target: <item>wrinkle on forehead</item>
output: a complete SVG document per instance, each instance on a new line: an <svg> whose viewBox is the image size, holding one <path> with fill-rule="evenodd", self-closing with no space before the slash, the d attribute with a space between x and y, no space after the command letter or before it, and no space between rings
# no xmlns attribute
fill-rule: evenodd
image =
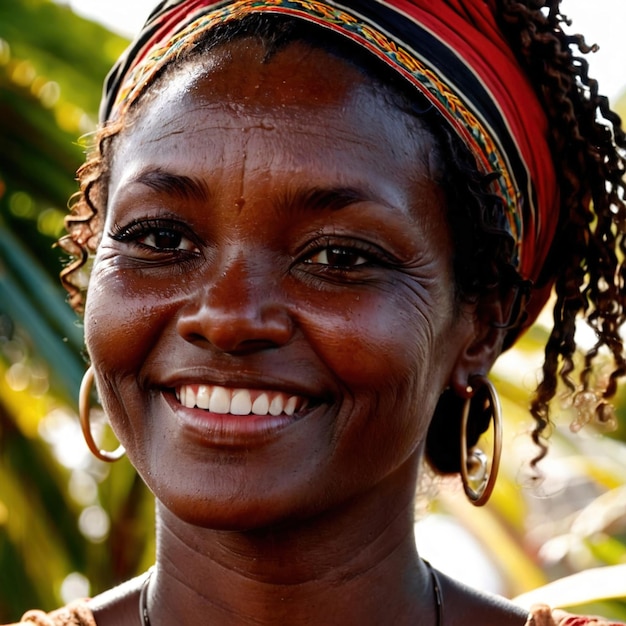
<svg viewBox="0 0 626 626"><path fill-rule="evenodd" d="M125 161L124 170L132 165L133 159L141 160L141 146L161 143L174 154L183 154L200 141L209 147L218 133L232 133L232 139L220 144L224 158L243 173L248 161L247 146L251 137L257 134L264 137L268 147L266 167L281 167L280 150L290 146L291 155L300 155L298 165L307 166L307 141L317 141L319 145L341 143L350 151L365 147L372 154L380 154L401 166L409 158L415 163L414 180L440 180L440 161L436 141L418 118L394 105L386 90L347 62L323 51L300 44L291 44L264 62L261 45L232 45L187 61L169 73L150 96L135 112L134 119L121 134L121 141L115 152ZM275 140L279 150L272 150Z"/></svg>
<svg viewBox="0 0 626 626"><path fill-rule="evenodd" d="M256 131L270 133L287 132L295 136L307 136L326 139L332 141L339 139L349 144L361 145L371 139L366 131L356 136L351 128L345 129L345 117L349 111L358 111L359 122L364 129L375 125L386 127L388 132L370 143L373 150L380 147L379 140L384 139L393 152L402 150L403 143L397 132L397 127L391 117L402 118L405 130L427 151L436 154L434 138L418 119L398 109L394 110L383 95L365 85L358 85L341 100L322 104L309 101L277 106L262 102L237 100L236 94L228 94L228 99L215 92L208 98L206 88L201 94L184 86L182 88L172 85L148 105L144 112L127 130L140 131L144 142L148 143L189 132L187 117L180 115L180 111L202 112L209 120L195 130L210 136L212 131L231 130L241 134ZM423 162L431 168L434 164L432 153ZM196 87L210 78L203 74L195 83Z"/></svg>
<svg viewBox="0 0 626 626"><path fill-rule="evenodd" d="M183 61L181 65L170 67L146 92L146 101L152 101L162 95L181 103L207 105L214 104L231 107L234 113L250 107L269 107L275 115L281 108L287 113L294 108L306 110L322 106L334 106L340 97L347 108L352 101L363 98L363 92L378 96L378 109L394 108L392 92L385 86L364 74L362 70L345 60L325 51L302 42L292 42L267 59L264 45L254 38L233 41ZM277 75L275 68L279 64L282 69L282 77Z"/></svg>

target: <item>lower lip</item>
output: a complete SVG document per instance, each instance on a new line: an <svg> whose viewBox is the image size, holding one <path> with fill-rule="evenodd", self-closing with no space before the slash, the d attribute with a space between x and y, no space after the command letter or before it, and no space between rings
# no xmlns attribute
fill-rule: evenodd
<svg viewBox="0 0 626 626"><path fill-rule="evenodd" d="M248 415L217 414L203 409L183 407L172 392L164 392L163 396L179 422L194 439L198 439L207 445L233 447L244 447L269 441L282 431L301 419L305 414L295 414L291 416L284 414L277 416L268 415L264 416Z"/></svg>

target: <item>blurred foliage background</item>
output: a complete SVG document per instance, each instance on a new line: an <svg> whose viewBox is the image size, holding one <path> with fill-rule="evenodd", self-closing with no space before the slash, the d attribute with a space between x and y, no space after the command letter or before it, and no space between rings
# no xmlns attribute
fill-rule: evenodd
<svg viewBox="0 0 626 626"><path fill-rule="evenodd" d="M103 589L150 565L151 553L152 502L126 460L111 468L92 459L83 445L75 414L77 393L84 370L82 330L59 285L60 254L52 245L62 233L67 200L76 189L74 174L85 154L78 138L93 130L104 76L127 42L98 25L75 16L69 9L45 0L0 1L0 624L17 619L28 606L51 608L68 599Z"/></svg>
<svg viewBox="0 0 626 626"><path fill-rule="evenodd" d="M84 157L84 148L78 138L94 130L102 79L127 42L49 0L15 0L0 2L0 624L18 619L24 610L35 607L51 609L74 598L95 594L149 567L153 557L153 502L126 459L110 467L92 458L83 443L75 411L79 385L85 368L80 322L67 305L57 278L61 260L53 242L62 234L67 200L75 190L74 173ZM571 579L564 590L550 590L547 600L562 605L573 605L626 621L626 400L618 398L621 430L604 437L589 429L574 436L568 431L568 408L552 437L552 453L543 466L546 477L539 487L531 485L525 470L534 453L527 433L531 422L525 406L534 384L546 331L539 323L499 363L493 376L502 396L507 436L500 480L489 506L479 510L468 505L457 484L425 492L431 514L416 525L417 543L434 564L469 582L515 597L556 579L595 567L612 566L598 572L600 578ZM626 96L616 106L626 115Z"/></svg>

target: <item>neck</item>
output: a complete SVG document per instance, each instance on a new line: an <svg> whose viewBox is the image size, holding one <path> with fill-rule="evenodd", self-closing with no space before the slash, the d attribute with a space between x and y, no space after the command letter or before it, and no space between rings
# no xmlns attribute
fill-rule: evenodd
<svg viewBox="0 0 626 626"><path fill-rule="evenodd" d="M148 604L152 626L175 623L183 625L197 623L200 615L207 626L286 623L297 625L340 623L377 624L435 624L435 607L429 574L416 554L413 532L413 487L401 501L397 492L391 506L377 493L361 497L330 513L301 522L243 532L207 530L183 523L162 506L158 506L157 566L151 580Z"/></svg>

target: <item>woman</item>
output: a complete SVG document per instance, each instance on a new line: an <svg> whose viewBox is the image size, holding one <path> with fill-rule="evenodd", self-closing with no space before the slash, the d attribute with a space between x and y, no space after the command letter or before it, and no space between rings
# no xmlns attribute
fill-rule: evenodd
<svg viewBox="0 0 626 626"><path fill-rule="evenodd" d="M95 149L80 172L81 191L69 220L65 248L80 258L63 272L75 308L83 309L79 272L89 253L95 253L85 304L86 342L91 361L80 405L87 438L96 454L111 461L116 455L99 451L89 434L88 396L93 376L107 415L128 456L157 498L157 562L151 572L117 589L49 616L31 611L23 623L141 626L181 624L538 625L604 623L539 608L530 615L506 601L472 591L436 572L415 553L412 504L423 457L440 473L462 473L469 499L482 505L494 484L499 451L488 464L475 445L480 434L500 419L495 392L485 376L498 356L531 323L555 287L555 324L547 348L543 379L532 405L539 459L559 367L583 419L613 420L609 401L625 366L618 330L625 316L617 250L623 250L623 131L570 47L586 44L561 32L558 3L506 0L355 0L339 4L309 0L185 0L160 3L144 30L108 77ZM571 378L575 317L584 312L599 336L578 383ZM616 367L605 389L594 388L591 368L600 346L609 347Z"/></svg>

